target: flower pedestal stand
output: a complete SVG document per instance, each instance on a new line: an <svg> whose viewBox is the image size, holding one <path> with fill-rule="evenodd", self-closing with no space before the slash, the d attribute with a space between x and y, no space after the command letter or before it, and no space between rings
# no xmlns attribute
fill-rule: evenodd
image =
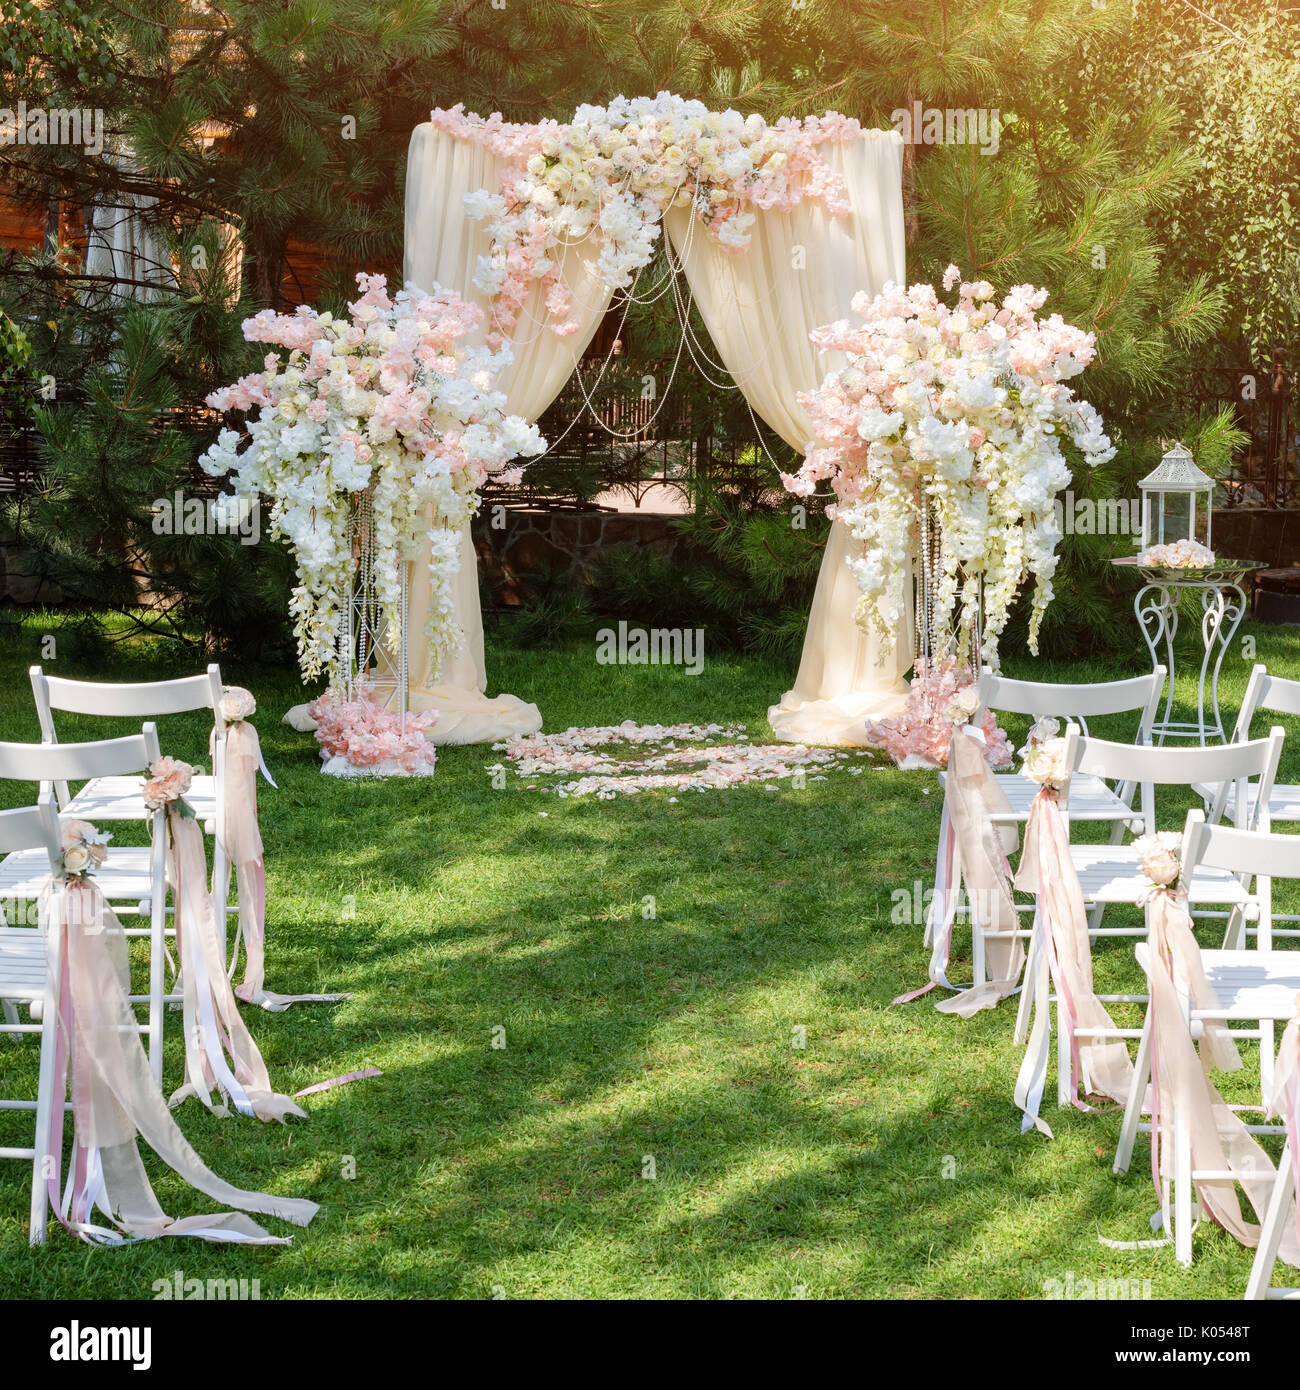
<svg viewBox="0 0 1300 1390"><path fill-rule="evenodd" d="M424 733L437 719L436 711L415 715L408 712L408 563L400 563L400 586L396 613L386 613L378 598L373 511L369 492L359 495L351 526L357 568L339 613L337 677L330 690L309 708L317 726L324 774L344 778L433 776L437 755ZM397 652L392 651L387 635L394 624L397 631Z"/></svg>

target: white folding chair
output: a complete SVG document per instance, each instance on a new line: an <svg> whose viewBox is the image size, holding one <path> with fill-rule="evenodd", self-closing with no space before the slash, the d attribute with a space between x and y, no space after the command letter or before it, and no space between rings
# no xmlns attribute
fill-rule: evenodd
<svg viewBox="0 0 1300 1390"><path fill-rule="evenodd" d="M1134 742L1147 745L1165 678L1165 667L1157 666L1151 674L1119 681L1090 683L1045 683L1010 679L983 667L978 686L980 708L1037 718L1048 716L1078 721L1086 732L1087 719L1125 713L1140 712ZM1072 814L1075 819L1113 823L1112 841L1121 839L1124 824L1132 815L1133 784L1121 776L1118 793L1101 778L1084 774L1074 780ZM992 814L993 821L1003 824L1025 823L1039 785L1019 772L995 773L997 784L1007 797L1009 810ZM987 936L976 922L970 908L955 907L956 917L972 916L973 983L984 984L987 972L984 948ZM924 945L931 945L935 924L933 906L926 916ZM953 846L955 882L961 883L961 859ZM947 775L940 773L941 786ZM932 902L941 900L937 892Z"/></svg>
<svg viewBox="0 0 1300 1390"><path fill-rule="evenodd" d="M61 926L52 923L48 934L36 928L8 926L0 913L0 997L6 1005L5 1020L0 1025L0 1031L15 1038L36 1032L41 1037L36 1099L0 1098L0 1111L35 1112L32 1146L0 1146L0 1158L31 1162L32 1172L29 1233L30 1245L43 1243L46 1230L46 1181L51 1168L49 1142L53 1105L65 1103L63 1096L54 1094L55 1053L59 1023L59 993L64 945ZM44 860L47 883L55 871L61 854L60 835L52 797L47 797L35 807L0 812L0 854L32 852ZM20 1023L14 1004L27 1004L34 1022Z"/></svg>
<svg viewBox="0 0 1300 1390"><path fill-rule="evenodd" d="M1268 829L1267 809L1284 741L1283 729L1274 726L1267 738L1225 745L1182 747L1138 747L1085 737L1076 726L1066 730L1064 760L1071 778L1064 794L1063 809L1073 823L1073 782L1078 773L1133 780L1141 791L1138 809L1129 813L1130 826L1146 836L1157 832L1154 787L1213 784L1217 789L1207 818L1217 825L1231 801L1248 829ZM1137 852L1132 845L1071 844L1071 856L1082 886L1085 902L1101 905L1122 903L1141 906L1148 888ZM1235 875L1208 868L1189 882L1189 902L1194 906L1222 903L1233 909L1249 897ZM1089 926L1093 934L1141 934L1145 929L1121 928L1105 933L1094 923ZM1248 803L1255 809L1250 815L1245 810Z"/></svg>
<svg viewBox="0 0 1300 1390"><path fill-rule="evenodd" d="M1230 742L1239 743L1249 739L1251 724L1256 713L1261 710L1300 718L1300 682L1269 675L1264 665L1258 663L1252 669L1236 724ZM1270 823L1300 822L1300 784L1274 784L1270 795L1268 809ZM1194 789L1209 805L1213 802L1220 789L1212 784L1197 784ZM1245 809L1248 821L1253 821L1255 810L1253 788L1247 798ZM1234 824L1238 823L1236 806L1230 802L1225 813L1227 819Z"/></svg>
<svg viewBox="0 0 1300 1390"><path fill-rule="evenodd" d="M110 683L73 680L45 675L38 665L28 669L44 743L57 743L53 711L97 716L149 719L208 709L213 715L212 772L195 775L185 798L205 832L214 837L212 881L222 902L228 897L231 874L221 837L215 833L222 820L224 740L226 725L221 713L222 681L219 665L211 663L203 675L154 682ZM97 823L112 821L146 821L149 815L140 795L145 779L138 771L135 775L93 778L73 796L65 779L55 783L61 813ZM238 914L238 905L226 904L227 917Z"/></svg>
<svg viewBox="0 0 1300 1390"><path fill-rule="evenodd" d="M1183 881L1185 887L1199 874L1222 872L1256 886L1251 902L1259 912L1258 949L1201 950L1201 959L1215 1004L1212 1008L1195 1009L1183 994L1185 1018L1194 1038L1199 1038L1206 1020L1254 1026L1230 1029L1234 1039L1259 1041L1262 1096L1271 1092L1275 1054L1274 1023L1290 1018L1300 986L1300 954L1272 950L1271 887L1273 878L1300 879L1300 843L1293 837L1208 825L1202 811L1192 809L1186 820L1182 849ZM1197 1180L1224 1179L1231 1174L1193 1169L1187 1127L1175 1106L1171 1110L1174 1156L1172 1219L1175 1254L1184 1265L1192 1261L1193 1186ZM1113 1168L1118 1175L1128 1171L1137 1133L1151 1133L1152 1124L1140 1120L1151 1075L1151 1014L1149 1006L1136 1057L1133 1088L1126 1108ZM1271 1135L1286 1133L1284 1125L1245 1123L1250 1134ZM1149 976L1151 960L1146 942L1135 947L1138 961ZM1277 1248L1275 1243L1261 1276L1266 1288ZM1278 1187L1290 1192L1289 1172L1278 1177ZM1262 1263L1257 1255L1253 1286Z"/></svg>
<svg viewBox="0 0 1300 1390"><path fill-rule="evenodd" d="M1063 760L1071 775L1063 796L1062 810L1070 821L1070 793L1076 773L1083 772L1109 780L1132 779L1140 789L1139 808L1128 812L1131 823L1143 834L1156 834L1155 785L1188 786L1198 778L1221 787L1210 817L1217 822L1230 794L1243 804L1250 778L1257 779L1266 813L1267 793L1274 781L1283 743L1283 730L1274 727L1267 739L1205 747L1135 746L1084 737L1073 723L1066 730ZM1114 936L1144 936L1146 927L1101 927L1100 910L1115 904L1142 905L1149 889L1137 850L1131 845L1070 843L1070 852L1085 904L1094 908L1088 927L1090 940ZM1205 864L1188 877L1189 910L1200 917L1221 916L1228 918L1225 945L1244 944L1251 893L1237 874ZM1074 1037L1057 1012L1058 1103L1068 1105L1073 1090L1070 1065ZM1022 927L1014 931L990 931L974 924L987 940L1014 935L1031 940L1026 979L1035 967L1032 928ZM1018 1042L1027 1037L1032 992L1023 990L1015 1034ZM1134 1039L1140 1036L1140 1029L1100 1028L1085 1030L1090 1038ZM1102 1003L1146 1003L1146 994L1098 994Z"/></svg>
<svg viewBox="0 0 1300 1390"><path fill-rule="evenodd" d="M170 908L166 878L166 828L162 811L149 811L150 844L142 846L108 846L106 861L96 870L95 879L106 900L114 906L127 906L150 926L124 929L127 937L149 937L149 980L147 993L130 995L131 1002L147 1005L147 1021L140 1030L147 1035L150 1060L155 1079L161 1082L163 1005L180 997L164 994L165 937L175 932L165 924ZM0 743L0 779L39 783L44 796L53 782L125 776L159 758L156 726L147 722L138 735L87 743L59 744ZM31 847L8 854L0 863L0 902L37 903L48 878L49 867L45 850ZM69 818L89 819L76 811Z"/></svg>
<svg viewBox="0 0 1300 1390"><path fill-rule="evenodd" d="M219 666L213 663L203 675L163 681L120 684L74 680L45 675L39 665L29 669L43 743L58 743L53 711L95 716L155 720L168 715L211 709L218 748L225 725L219 710L223 688ZM65 779L56 782L60 813L92 821L142 821L149 818L139 795L144 780L138 769L134 776L93 778L73 796ZM196 775L185 798L208 833L213 833L217 819L218 782L214 774Z"/></svg>

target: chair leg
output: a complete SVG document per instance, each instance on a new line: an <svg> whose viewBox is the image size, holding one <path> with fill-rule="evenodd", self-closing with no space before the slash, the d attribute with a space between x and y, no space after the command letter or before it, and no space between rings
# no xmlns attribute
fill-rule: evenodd
<svg viewBox="0 0 1300 1390"><path fill-rule="evenodd" d="M47 987L43 1004L32 1169L29 1234L29 1245L36 1246L45 1242L47 1215L47 1179L52 1175L50 1137L53 1106L63 1106L64 1095L54 1095L56 1054L58 1038L62 966L63 935L60 922L56 920L49 925L49 945L47 959Z"/></svg>
<svg viewBox="0 0 1300 1390"><path fill-rule="evenodd" d="M1142 1106L1150 1078L1151 1014L1148 1008L1138 1046L1133 1075L1133 1087L1127 1103L1113 1167L1114 1174L1122 1175L1128 1172L1141 1118Z"/></svg>
<svg viewBox="0 0 1300 1390"><path fill-rule="evenodd" d="M1245 915L1241 907L1237 906L1233 908L1226 925L1222 949L1227 950L1246 950L1248 944Z"/></svg>
<svg viewBox="0 0 1300 1390"><path fill-rule="evenodd" d="M1275 1025L1273 1020L1260 1020L1260 1064L1261 1098L1267 1098L1272 1094L1274 1087L1274 1076L1276 1052Z"/></svg>
<svg viewBox="0 0 1300 1390"><path fill-rule="evenodd" d="M1245 1300L1262 1300L1266 1298L1283 1235L1293 1189L1293 1174L1294 1156L1289 1141L1285 1144L1263 1223L1245 1294Z"/></svg>
<svg viewBox="0 0 1300 1390"><path fill-rule="evenodd" d="M1192 1264L1193 1191L1190 1132L1175 1107L1173 1122L1174 1162L1174 1238L1176 1259L1186 1267Z"/></svg>
<svg viewBox="0 0 1300 1390"><path fill-rule="evenodd" d="M1034 1004L1034 986L1038 957L1038 944L1036 935L1031 937L1024 965L1013 1041L1018 1045L1024 1045L1028 1040Z"/></svg>

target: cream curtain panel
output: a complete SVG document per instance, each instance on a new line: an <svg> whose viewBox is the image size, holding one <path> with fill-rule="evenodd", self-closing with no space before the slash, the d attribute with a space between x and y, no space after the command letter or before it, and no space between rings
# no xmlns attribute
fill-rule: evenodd
<svg viewBox="0 0 1300 1390"><path fill-rule="evenodd" d="M484 223L467 218L461 208L464 194L499 187L504 160L473 141L458 140L426 123L415 128L409 147L406 191L404 280L428 290L434 282L483 307L487 332L488 299L472 284L478 257L489 250ZM428 735L434 743L480 743L536 732L543 723L537 707L505 693L488 699L475 551L467 527L461 535L461 566L455 588L456 613L465 641L433 681L423 636L429 587L419 581L429 562L426 550L413 565L409 619L410 706L417 710L436 708L441 716ZM588 242L567 248L561 272L571 289L578 332L559 338L547 324L542 288L535 286L524 306L512 345L514 361L498 380L511 412L535 422L567 381L610 304L612 293L592 271L599 249Z"/></svg>
<svg viewBox="0 0 1300 1390"><path fill-rule="evenodd" d="M902 141L897 132L869 131L859 140L823 146L824 159L844 177L853 212L848 216L834 217L816 200L806 200L787 212L759 212L748 249L731 254L709 237L690 210L672 210L664 221L694 298L720 356L756 413L788 444L803 454L813 435L812 424L796 395L819 386L826 373L848 365L842 354L820 353L808 339L813 328L851 316L850 303L856 292L877 293L887 281L904 282L905 266L901 183ZM853 539L841 523L834 524L824 553L795 686L768 713L776 737L789 743L864 744L864 720L884 717L901 709L913 653L911 623L907 620L884 664L878 664L878 640L855 625L858 588L845 562Z"/></svg>
<svg viewBox="0 0 1300 1390"><path fill-rule="evenodd" d="M874 294L888 280L903 281L905 270L901 192L902 139L895 132L868 132L860 140L824 147L825 157L844 175L853 212L837 218L812 199L787 212L760 212L748 250L730 254L712 240L690 210L674 210L665 218L666 230L722 360L758 415L794 448L805 449L812 435L810 420L795 398L843 363L816 350L807 338L812 328L849 315L850 300L860 289ZM862 744L863 721L896 712L903 702L912 654L910 621L884 664L877 664L878 644L853 621L858 591L845 561L852 540L837 523L825 549L796 684L768 714L777 737L787 741ZM488 249L484 226L460 213L464 193L499 186L502 161L489 150L423 124L414 130L407 161L405 279L427 289L436 281L487 308L486 298L472 286L477 257ZM538 710L507 694L488 700L475 557L468 530L462 535L462 565L456 588L457 615L466 642L432 683L422 637L427 589L418 582L425 556L414 565L409 629L412 708L438 708L441 716L430 736L438 743L485 742L541 728ZM575 366L610 302L611 293L593 273L598 248L586 243L569 247L563 267L580 330L564 339L554 335L546 321L540 288L527 301L513 344L514 362L500 380L511 411L534 421L554 399Z"/></svg>

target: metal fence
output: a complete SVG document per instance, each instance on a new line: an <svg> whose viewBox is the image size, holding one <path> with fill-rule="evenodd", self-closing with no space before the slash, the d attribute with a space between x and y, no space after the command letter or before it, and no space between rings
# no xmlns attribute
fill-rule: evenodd
<svg viewBox="0 0 1300 1390"><path fill-rule="evenodd" d="M601 495L619 491L639 501L651 487L673 487L689 500L703 486L725 486L754 494L771 486L770 459L789 469L795 453L755 419L738 392L706 393L671 369L671 363L620 361L572 378L538 423L550 446L545 454L530 462L518 487L487 486L485 501L552 509L591 507ZM1278 364L1267 372L1251 373L1229 368L1201 367L1193 372L1187 387L1197 401L1231 404L1248 441L1224 481L1224 506L1300 507L1300 411L1293 376ZM38 384L28 377L0 377L0 498L22 499L40 484L40 457L32 410L40 401ZM185 405L158 422L199 436L212 430L220 418L203 405ZM214 492L219 485L195 466L191 485L196 492ZM60 387L59 404L66 407L85 398L74 385ZM662 397L654 390L657 382L670 382Z"/></svg>
<svg viewBox="0 0 1300 1390"><path fill-rule="evenodd" d="M1279 508L1300 504L1300 405L1297 401L1293 374L1279 361L1265 371L1244 371L1238 368L1202 367L1193 371L1190 386L1195 398L1208 404L1233 406L1239 427L1245 431L1249 439L1224 481L1225 505Z"/></svg>
<svg viewBox="0 0 1300 1390"><path fill-rule="evenodd" d="M666 486L691 499L704 484L762 491L773 484L769 458L788 470L794 463L795 453L751 414L739 392L703 394L673 372L671 362L617 362L572 378L537 423L549 449L527 466L521 485L514 487L487 486L485 501L546 508L590 507L600 495L619 491L639 501L649 488ZM671 383L661 396L655 387L666 380Z"/></svg>

